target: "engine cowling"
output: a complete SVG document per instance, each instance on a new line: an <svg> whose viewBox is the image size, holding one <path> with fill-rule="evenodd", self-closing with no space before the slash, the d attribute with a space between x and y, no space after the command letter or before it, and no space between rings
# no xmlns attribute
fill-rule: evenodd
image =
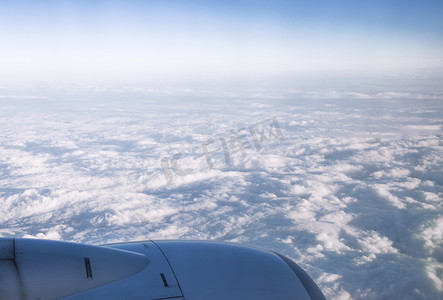
<svg viewBox="0 0 443 300"><path fill-rule="evenodd" d="M94 246L56 241L29 239L0 238L0 299L63 299L67 300L88 299L132 299L185 299L189 300L246 299L324 299L323 295L311 278L296 264L289 259L274 252L235 244L197 241L151 241Z"/></svg>

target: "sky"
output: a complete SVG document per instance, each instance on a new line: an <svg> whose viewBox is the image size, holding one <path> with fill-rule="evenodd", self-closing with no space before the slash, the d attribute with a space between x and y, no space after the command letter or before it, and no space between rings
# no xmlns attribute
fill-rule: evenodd
<svg viewBox="0 0 443 300"><path fill-rule="evenodd" d="M199 239L242 243L276 251L293 259L311 275L328 299L443 299L443 71L443 1L22 1L0 1L0 236L51 239L95 244L152 239Z"/></svg>
<svg viewBox="0 0 443 300"><path fill-rule="evenodd" d="M96 82L133 83L163 79L180 80L199 78L265 77L327 72L378 72L424 70L441 70L443 66L443 20L443 5L441 1L201 1L194 0L185 1L0 1L0 80L27 82Z"/></svg>

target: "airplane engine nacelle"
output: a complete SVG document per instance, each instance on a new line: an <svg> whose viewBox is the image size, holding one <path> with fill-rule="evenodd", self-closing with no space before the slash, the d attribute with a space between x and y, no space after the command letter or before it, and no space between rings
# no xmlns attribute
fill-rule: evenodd
<svg viewBox="0 0 443 300"><path fill-rule="evenodd" d="M249 247L225 243L190 241L151 241L94 246L56 241L29 239L0 238L0 299L10 300L21 299L62 299L66 300L101 299L113 300L122 299L140 300L181 299L191 300L280 299L325 299L320 290L308 275L290 259L276 253Z"/></svg>

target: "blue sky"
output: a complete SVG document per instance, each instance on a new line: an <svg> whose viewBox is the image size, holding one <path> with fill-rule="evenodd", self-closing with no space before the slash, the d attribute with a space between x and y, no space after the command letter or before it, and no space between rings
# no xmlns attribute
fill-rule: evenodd
<svg viewBox="0 0 443 300"><path fill-rule="evenodd" d="M237 76L241 77L287 75L311 72L338 71L398 71L423 69L428 70L443 68L443 23L442 19L443 5L442 1L195 1L164 1L0 1L0 35L2 42L0 50L0 80L36 81L82 81L91 82L99 80L118 82L127 82L160 78L225 77Z"/></svg>
<svg viewBox="0 0 443 300"><path fill-rule="evenodd" d="M245 243L274 250L301 262L329 299L442 299L443 207L443 94L442 83L443 57L443 1L362 1L275 1L183 1L37 1L0 1L0 236L45 238L101 244L127 240L174 239L209 239ZM261 137L263 148L259 152L248 129L276 117L284 139ZM186 177L176 171L169 185L162 166L165 157L171 170L175 154L184 154L178 162L179 170L193 169ZM199 152L207 142L214 167ZM229 144L228 161L225 140L232 136L235 145ZM245 154L238 147L241 143L247 148Z"/></svg>

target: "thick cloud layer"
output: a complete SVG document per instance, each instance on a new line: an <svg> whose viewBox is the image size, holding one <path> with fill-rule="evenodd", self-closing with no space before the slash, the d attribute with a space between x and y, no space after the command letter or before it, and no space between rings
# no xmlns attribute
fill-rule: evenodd
<svg viewBox="0 0 443 300"><path fill-rule="evenodd" d="M116 91L108 87L108 91L83 92L79 90L42 95L4 93L0 100L0 236L32 237L94 243L155 239L210 239L245 243L275 250L294 259L312 275L327 297L333 299L363 298L376 299L438 298L443 296L443 103L439 94L411 92L311 92L268 90L229 93L222 91L150 89L123 88Z"/></svg>

